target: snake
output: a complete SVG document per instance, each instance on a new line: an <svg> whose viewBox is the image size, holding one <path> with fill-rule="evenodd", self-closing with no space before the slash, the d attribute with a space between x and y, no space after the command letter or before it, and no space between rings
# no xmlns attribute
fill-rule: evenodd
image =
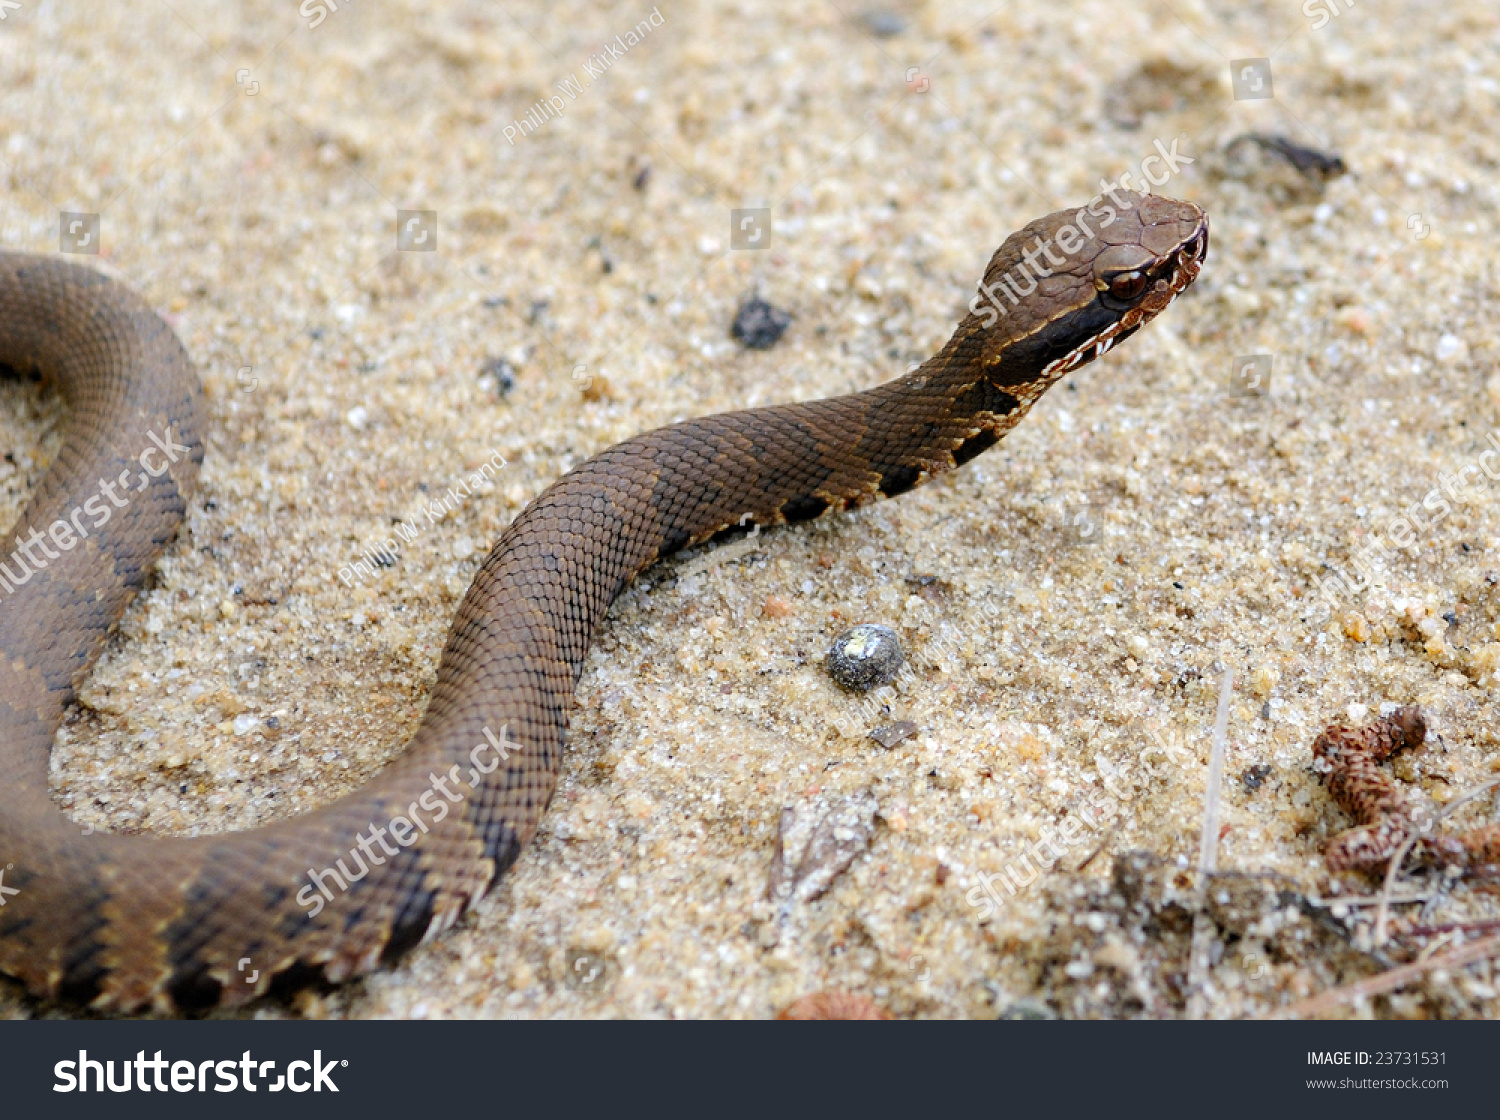
<svg viewBox="0 0 1500 1120"><path fill-rule="evenodd" d="M593 639L615 598L645 567L679 550L754 528L800 523L908 491L969 461L1008 434L1050 386L1135 333L1195 281L1208 249L1208 216L1195 203L1117 189L1026 224L995 251L967 311L942 349L909 373L859 393L693 418L609 446L553 483L510 522L480 566L453 619L425 711L407 746L365 785L319 808L243 832L186 836L114 833L81 827L54 803L48 785L50 746L81 685L133 597L148 582L196 495L207 412L194 364L168 324L126 284L57 256L0 252L0 366L53 387L66 405L61 443L0 551L0 968L35 999L99 1012L195 1015L315 984L334 985L379 968L450 927L513 865L535 833L560 777L575 688Z"/></svg>

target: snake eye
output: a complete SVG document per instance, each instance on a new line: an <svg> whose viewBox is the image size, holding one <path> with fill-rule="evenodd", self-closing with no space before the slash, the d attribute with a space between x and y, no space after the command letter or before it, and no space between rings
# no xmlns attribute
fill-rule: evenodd
<svg viewBox="0 0 1500 1120"><path fill-rule="evenodd" d="M1139 270L1131 270L1114 274L1108 278L1108 290L1111 296L1117 299L1128 301L1136 299L1145 292L1149 282L1145 273Z"/></svg>

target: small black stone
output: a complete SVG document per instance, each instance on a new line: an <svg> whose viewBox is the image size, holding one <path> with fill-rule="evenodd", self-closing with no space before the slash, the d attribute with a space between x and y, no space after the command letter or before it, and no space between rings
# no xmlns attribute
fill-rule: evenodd
<svg viewBox="0 0 1500 1120"><path fill-rule="evenodd" d="M742 303L735 316L731 330L731 336L749 349L768 349L778 341L790 323L792 317L790 313L775 307L758 296L753 296Z"/></svg>
<svg viewBox="0 0 1500 1120"><path fill-rule="evenodd" d="M483 364L480 370L481 376L490 376L494 378L495 384L495 393L497 397L504 397L515 387L516 381L514 368L509 361L502 357L489 357Z"/></svg>
<svg viewBox="0 0 1500 1120"><path fill-rule="evenodd" d="M1272 771L1272 766L1268 764L1258 764L1247 769L1241 776L1241 781L1247 792L1253 792L1258 790Z"/></svg>
<svg viewBox="0 0 1500 1120"><path fill-rule="evenodd" d="M904 661L904 655L898 636L890 628L874 624L861 624L846 631L837 637L828 651L826 664L829 673L839 684L856 691L865 691L887 684L894 679Z"/></svg>

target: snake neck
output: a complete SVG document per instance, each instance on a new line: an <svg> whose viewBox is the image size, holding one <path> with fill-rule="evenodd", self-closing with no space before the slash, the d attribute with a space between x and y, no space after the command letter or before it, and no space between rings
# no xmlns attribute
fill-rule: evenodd
<svg viewBox="0 0 1500 1120"><path fill-rule="evenodd" d="M1038 368L1006 369L1003 380L998 365L986 361L972 315L957 328L945 347L911 373L859 395L867 398L867 412L871 419L870 436L864 442L881 468L880 486L862 501L896 496L966 463L1004 438L1062 374ZM863 504L858 494L848 504Z"/></svg>
<svg viewBox="0 0 1500 1120"><path fill-rule="evenodd" d="M561 479L512 523L483 565L487 577L476 580L476 612L505 613L539 597L555 596L566 607L550 618L536 618L535 641L559 650L565 666L550 666L551 689L569 698L594 635L617 595L649 565L684 548L757 526L794 524L901 494L959 466L999 442L1059 376L1038 370L1032 380L997 384L996 367L985 363L971 315L938 354L900 378L868 390L821 400L721 414L651 431L608 449ZM452 658L468 657L467 649L449 647ZM519 570L528 572L522 583L504 574Z"/></svg>

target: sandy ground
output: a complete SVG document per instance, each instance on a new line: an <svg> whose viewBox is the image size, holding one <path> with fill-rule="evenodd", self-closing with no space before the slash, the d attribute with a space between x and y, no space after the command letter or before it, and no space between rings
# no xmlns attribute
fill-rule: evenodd
<svg viewBox="0 0 1500 1120"><path fill-rule="evenodd" d="M1186 1015L1233 1016L1263 1013L1415 956L1431 934L1370 950L1370 908L1320 905L1373 887L1327 875L1321 846L1347 822L1310 768L1310 740L1328 722L1419 701L1435 734L1395 768L1415 792L1446 803L1500 769L1500 493L1478 471L1488 432L1500 443L1495 314L1500 17L1489 0L1315 6L1143 0L856 4L667 3L642 41L601 59L652 7L508 3L94 4L26 0L0 24L0 244L55 253L60 211L99 213L105 266L167 313L202 372L212 409L202 497L95 673L53 756L58 805L97 828L191 833L248 828L352 790L398 751L420 715L449 620L489 541L557 475L620 438L690 415L850 391L899 375L944 341L994 245L1025 220L1087 198L1175 138L1192 163L1159 189L1207 207L1214 239L1203 278L1146 332L1054 390L1004 444L953 476L889 504L664 564L620 599L587 666L559 794L522 862L456 930L360 983L247 1013L344 1017L765 1016L819 988L857 991L902 1017ZM819 899L767 900L767 871L784 807L791 855L831 808L873 796L872 841ZM1193 908L1171 900L1197 856L1220 667L1233 668L1218 866L1280 878L1222 880L1196 974L1187 954ZM2 517L13 516L56 446L56 402L9 382L0 388ZM909 662L882 707L843 694L821 668L831 638L855 621L896 628ZM496 451L509 462L496 481L352 588L338 569ZM1500 1004L1484 964L1347 1008L1355 1016L1491 1016ZM1413 877L1393 915L1398 931L1500 918L1484 887ZM1355 574L1400 512L1427 499L1426 514L1360 589L1320 611L1314 580ZM1321 183L1233 139L1254 130L1342 156L1349 173ZM737 305L755 291L795 317L770 351L746 351L728 335ZM975 888L1058 834L1050 869L995 907ZM435 252L395 252L396 210L435 210ZM731 208L772 208L768 249L730 249ZM1265 58L1274 98L1233 98L1230 61ZM1245 355L1272 355L1269 395L1235 392ZM864 733L903 718L919 732L888 750ZM1150 885L1131 878L1131 850L1169 860ZM48 1014L4 985L0 1015ZM563 109L531 130L517 122L550 95ZM1225 916L1232 887L1266 895ZM1483 797L1453 823L1485 820Z"/></svg>

